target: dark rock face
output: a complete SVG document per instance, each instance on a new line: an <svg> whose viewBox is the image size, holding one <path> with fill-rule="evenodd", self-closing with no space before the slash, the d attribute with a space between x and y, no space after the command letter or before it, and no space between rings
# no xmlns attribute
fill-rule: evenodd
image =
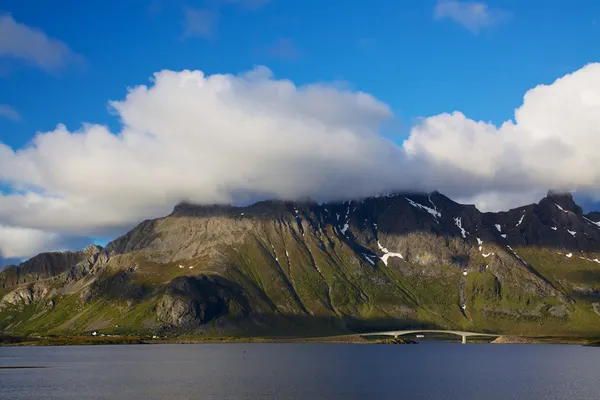
<svg viewBox="0 0 600 400"><path fill-rule="evenodd" d="M545 199L549 201L553 202L558 205L563 209L574 213L578 216L582 216L582 208L576 204L571 193L554 191L550 190L547 195Z"/></svg>
<svg viewBox="0 0 600 400"><path fill-rule="evenodd" d="M581 207L575 204L570 194L560 194L551 193L538 203L522 207L505 212L484 214L483 222L489 226L500 225L502 231L493 232L497 241L511 246L520 245L540 246L575 251L600 251L600 227L593 224L583 216Z"/></svg>
<svg viewBox="0 0 600 400"><path fill-rule="evenodd" d="M187 277L182 276L176 278L171 281L157 308L157 315L160 320L175 327L193 327L204 324L227 314L247 315L249 311L248 303L243 294L242 289L220 277L215 276Z"/></svg>
<svg viewBox="0 0 600 400"><path fill-rule="evenodd" d="M222 244L231 244L242 239L244 234L262 223L276 223L298 230L301 234L311 232L319 235L329 227L333 227L347 239L347 244L358 250L363 249L375 240L384 236L433 235L438 238L460 238L472 245L477 244L479 240L504 246L543 246L574 251L600 251L600 226L594 223L594 218L600 219L594 212L583 217L581 207L575 204L571 195L552 192L538 203L503 212L493 213L482 213L473 206L459 204L439 193L435 192L429 195L417 194L400 194L370 198L362 200L319 204L312 202L263 201L247 207L223 206L219 205L197 206L186 203L179 204L168 218L172 221L177 221L180 226L177 230L160 226L166 219L145 221L130 232L108 245L106 250L112 254L124 254L140 250L158 262L195 257L202 254L212 255L210 248ZM196 234L199 226L193 221L203 221L204 227L201 235ZM446 262L448 257L437 257L431 258L431 262ZM435 250L438 244L430 242L431 250ZM412 244L417 245L413 237Z"/></svg>
<svg viewBox="0 0 600 400"><path fill-rule="evenodd" d="M592 221L592 222L599 223L600 221L600 212L596 211L587 213L585 217Z"/></svg>

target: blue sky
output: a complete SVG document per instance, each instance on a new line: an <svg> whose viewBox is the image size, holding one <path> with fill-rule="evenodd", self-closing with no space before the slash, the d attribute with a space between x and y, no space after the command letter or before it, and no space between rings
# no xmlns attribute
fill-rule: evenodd
<svg viewBox="0 0 600 400"><path fill-rule="evenodd" d="M85 138L119 134L128 111L109 110L108 101L125 99L128 89L142 85L154 86L149 77L160 70L200 70L207 74L240 74L262 65L272 70L274 86L290 80L295 86L291 110L283 110L286 117L300 104L315 102L323 111L335 103L333 118L320 112L301 110L295 117L306 120L314 117L332 129L362 130L361 117L371 130L372 121L389 120L377 133L397 143L399 153L404 141L417 129L421 129L409 146L438 166L450 159L457 181L434 179L422 188L447 187L454 198L474 199L474 203L502 207L535 200L551 183L546 166L536 167L534 177L512 186L512 182L521 172L512 171L505 176L481 177L482 159L444 154L435 146L450 147L457 139L468 145L476 142L478 121L490 122L497 127L513 117L527 91L576 71L600 58L600 3L596 1L520 0L473 2L425 0L332 1L314 0L217 0L43 1L1 0L0 5L0 158L3 144L10 149L9 155L26 147L38 132L54 131L59 123L67 126L65 136L46 141L56 148L75 144L77 131ZM102 219L86 218L73 211L73 220L83 218L80 225L34 218L27 207L0 213L0 256L8 251L8 240L2 241L2 229L32 229L38 238L52 237L45 249L93 240L103 242L142 219L165 211L174 199L193 197L201 201L226 201L229 197L200 188L192 193L181 187L148 200L152 189L141 187L138 214L106 207ZM55 199L64 196L66 204L80 204L82 189L52 179L69 168L60 166L60 157L50 159L39 144L34 156L0 164L0 199L35 188L34 193L43 195L45 215L56 205ZM555 85L551 95L532 96L541 109L551 115L565 107L554 101L581 84ZM557 180L557 186L578 189L577 197L589 207L600 194L591 190L593 178L583 181ZM294 196L275 183L246 196ZM111 165L105 160L90 167L90 176L102 175ZM570 122L565 130L558 120L556 137L565 139L577 125ZM145 113L170 108L165 96L163 103L148 95L157 104L143 109ZM96 136L89 134L87 123L105 125L107 130ZM378 103L362 104L355 95L359 91L370 94ZM165 75L159 80L171 88L165 94L177 93L175 80ZM299 95L304 84L317 88L315 98ZM165 124L176 125L186 114L172 113ZM491 167L495 172L515 161L503 158ZM133 215L120 226L115 226L115 215ZM596 74L589 69L572 80L578 82ZM378 165L356 165L356 171L382 167L386 158ZM525 196L515 196L534 182L539 185ZM340 114L357 123L359 128L337 120ZM459 110L464 116L429 118ZM243 86L254 84L228 77L227 81ZM401 186L428 178L407 177ZM350 93L356 104L349 107L343 93ZM595 131L581 129L584 138L595 136ZM529 117L522 132L534 131ZM235 92L232 98L244 100L245 92ZM441 132L446 140L427 141ZM104 204L99 195L92 211ZM333 183L346 176L331 174ZM231 187L231 193L245 192L243 188ZM472 149L493 150L494 144ZM176 103L183 92L168 98ZM275 106L259 96L266 108ZM41 183L40 171L49 173ZM334 95L322 87L335 87ZM125 101L134 110L138 103ZM129 210L136 210L137 203L131 202ZM136 120L134 129L145 123ZM576 165L565 158L564 165ZM383 141L373 145L381 150ZM268 171L281 167L270 165Z"/></svg>
<svg viewBox="0 0 600 400"><path fill-rule="evenodd" d="M127 87L146 83L153 72L163 69L200 69L208 73L242 72L258 64L268 66L277 77L290 79L299 84L320 81L343 81L386 102L407 128L416 118L461 109L469 118L498 122L511 118L514 109L520 105L525 91L541 83L547 83L598 58L600 53L600 3L593 1L488 1L488 8L505 11L508 17L474 32L449 18L434 19L436 1L418 0L369 2L360 0L336 1L304 1L276 0L260 3L221 0L195 1L90 1L66 0L60 2L5 0L0 3L0 10L13 16L16 21L43 30L48 36L61 40L86 60L82 64L74 63L51 73L18 61L1 58L0 103L9 105L21 116L19 121L0 117L0 140L14 147L21 147L38 131L52 130L59 121L74 130L83 122L117 124L107 110L107 100L122 98ZM185 9L209 9L214 19L206 31L193 29L186 34Z"/></svg>

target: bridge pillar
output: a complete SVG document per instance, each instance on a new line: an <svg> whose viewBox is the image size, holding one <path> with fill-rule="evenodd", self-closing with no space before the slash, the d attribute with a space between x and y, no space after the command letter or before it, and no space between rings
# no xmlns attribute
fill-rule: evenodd
<svg viewBox="0 0 600 400"><path fill-rule="evenodd" d="M466 344L467 342L466 336L463 335L462 338L462 344Z"/></svg>

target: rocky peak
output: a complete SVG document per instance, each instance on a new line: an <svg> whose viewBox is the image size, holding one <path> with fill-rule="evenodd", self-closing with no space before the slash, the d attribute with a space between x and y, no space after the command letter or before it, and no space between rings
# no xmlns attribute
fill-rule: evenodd
<svg viewBox="0 0 600 400"><path fill-rule="evenodd" d="M91 247L83 251L71 252L73 251L42 253L37 255L22 263L17 266L6 268L0 272L0 285L5 288L46 278L58 275L73 266L99 253L98 246Z"/></svg>
<svg viewBox="0 0 600 400"><path fill-rule="evenodd" d="M103 247L98 245L92 244L91 244L87 246L81 252L89 257L97 254L104 249L103 248Z"/></svg>
<svg viewBox="0 0 600 400"><path fill-rule="evenodd" d="M569 211L574 213L578 216L582 216L583 214L582 208L576 204L571 193L552 190L550 190L545 198L539 203L546 202L552 202L561 209L565 211Z"/></svg>

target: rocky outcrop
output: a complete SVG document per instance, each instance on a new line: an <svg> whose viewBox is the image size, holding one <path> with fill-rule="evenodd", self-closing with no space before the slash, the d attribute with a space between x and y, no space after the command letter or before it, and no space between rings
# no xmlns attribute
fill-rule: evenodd
<svg viewBox="0 0 600 400"><path fill-rule="evenodd" d="M249 313L248 301L244 296L241 288L219 277L203 276L199 277L177 277L171 281L156 310L158 318L165 323L180 328L193 328L226 315L234 315L243 316Z"/></svg>
<svg viewBox="0 0 600 400"><path fill-rule="evenodd" d="M80 263L93 264L103 247L94 245L90 245L81 251L71 252L70 251L64 252L42 253L16 266L8 266L0 272L0 287L3 289L9 289L18 285L30 283L38 281L59 275L66 271L70 268Z"/></svg>
<svg viewBox="0 0 600 400"><path fill-rule="evenodd" d="M517 336L500 336L492 341L491 343L496 344L537 344L552 343L552 340L544 340L536 338L532 338Z"/></svg>
<svg viewBox="0 0 600 400"><path fill-rule="evenodd" d="M572 212L579 217L583 216L583 212L581 207L575 203L574 199L571 193L558 191L550 190L547 195L545 199L542 200L542 202L550 202L556 205L560 206L560 209Z"/></svg>
<svg viewBox="0 0 600 400"><path fill-rule="evenodd" d="M0 301L0 310L4 309L9 306L17 306L28 305L40 301L46 297L50 290L46 283L34 283L36 284L31 284L26 287L19 288L5 295Z"/></svg>

